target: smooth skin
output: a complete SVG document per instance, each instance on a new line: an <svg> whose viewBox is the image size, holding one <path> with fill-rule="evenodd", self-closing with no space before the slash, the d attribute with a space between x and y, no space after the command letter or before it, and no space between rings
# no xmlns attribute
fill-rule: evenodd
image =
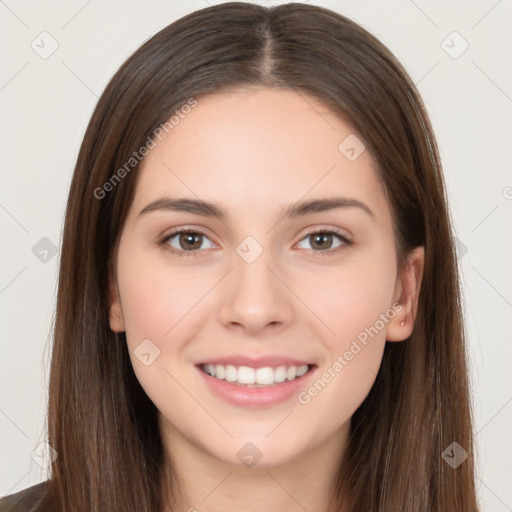
<svg viewBox="0 0 512 512"><path fill-rule="evenodd" d="M120 237L110 281L110 324L113 331L125 331L133 368L143 388L158 409L162 439L180 478L183 495L180 511L195 507L202 511L291 511L326 512L329 508L328 496L348 438L351 417L368 393L378 372L386 342L405 341L412 332L424 262L423 246L415 249L403 274L398 276L391 211L368 149L352 162L337 147L354 130L315 98L291 89L253 88L199 97L197 106L146 156L140 166L135 196ZM210 391L195 365L201 361L234 354L291 356L313 362L320 377L366 328L371 327L398 302L401 308L350 362L305 406L294 397L271 407L242 407L227 403ZM139 214L150 203L165 198L183 197L214 203L226 213L226 219L163 208ZM296 202L337 196L364 202L374 215L359 207L342 207L288 219L283 213ZM235 249L250 235L264 251L250 264ZM147 338L161 353L150 365L144 365L133 352ZM250 441L263 455L254 467L245 467L236 454ZM161 241L178 229L196 230L196 239L177 236ZM319 241L313 234L337 231L350 242L350 246L334 233ZM172 248L189 253L179 257Z"/></svg>

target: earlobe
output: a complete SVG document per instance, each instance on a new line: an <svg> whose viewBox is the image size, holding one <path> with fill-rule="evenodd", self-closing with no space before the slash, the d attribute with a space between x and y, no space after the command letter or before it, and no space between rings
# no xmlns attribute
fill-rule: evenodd
<svg viewBox="0 0 512 512"><path fill-rule="evenodd" d="M122 309L119 297L119 293L114 279L112 271L109 271L109 321L111 330L115 332L125 332L124 320L123 316Z"/></svg>
<svg viewBox="0 0 512 512"><path fill-rule="evenodd" d="M398 341L403 341L409 338L412 333L416 316L424 267L424 246L417 246L409 255L406 267L397 281L395 290L396 294L396 300L402 307L398 313L391 319L386 328L386 340L391 342Z"/></svg>

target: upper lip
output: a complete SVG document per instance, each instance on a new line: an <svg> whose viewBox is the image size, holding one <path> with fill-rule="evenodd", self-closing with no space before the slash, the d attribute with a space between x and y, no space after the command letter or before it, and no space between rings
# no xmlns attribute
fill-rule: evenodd
<svg viewBox="0 0 512 512"><path fill-rule="evenodd" d="M199 365L206 364L216 365L217 364L225 366L228 365L232 365L237 367L244 366L254 368L288 366L295 366L312 365L311 361L302 360L283 356L271 355L258 357L243 355L232 355L230 356L213 358L209 358L199 363Z"/></svg>

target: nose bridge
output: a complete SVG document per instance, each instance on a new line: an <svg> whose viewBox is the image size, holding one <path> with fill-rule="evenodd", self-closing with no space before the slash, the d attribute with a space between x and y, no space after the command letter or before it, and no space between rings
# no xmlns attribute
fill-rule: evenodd
<svg viewBox="0 0 512 512"><path fill-rule="evenodd" d="M289 294L286 288L274 274L279 266L273 257L273 252L268 248L264 248L254 237L247 237L236 247L236 253L233 258L233 270L230 274L228 288L222 300L220 319L225 325L236 323L242 325L249 331L255 332L269 324L285 323L290 320L292 313Z"/></svg>

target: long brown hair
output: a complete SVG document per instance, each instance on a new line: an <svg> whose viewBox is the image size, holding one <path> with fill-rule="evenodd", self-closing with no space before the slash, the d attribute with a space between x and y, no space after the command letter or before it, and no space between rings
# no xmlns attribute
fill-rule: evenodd
<svg viewBox="0 0 512 512"><path fill-rule="evenodd" d="M382 365L370 393L352 417L349 447L340 465L335 495L338 509L345 503L352 512L472 512L476 511L472 427L457 261L440 160L430 122L417 90L400 63L376 38L347 18L325 8L306 4L285 4L270 8L236 1L205 8L179 19L152 37L125 62L106 87L91 118L78 157L68 199L63 238L50 380L48 426L49 444L57 451L46 502L70 512L158 511L164 508L161 486L165 463L155 407L138 383L131 366L124 333L116 334L109 328L108 267L133 197L138 165L132 167L104 193L106 183L182 105L201 96L246 87L281 87L316 97L342 117L359 134L374 157L393 215L400 271L410 250L422 244L425 249L425 264L414 331L404 343L386 343ZM454 469L441 454L455 441L468 453L468 458Z"/></svg>

